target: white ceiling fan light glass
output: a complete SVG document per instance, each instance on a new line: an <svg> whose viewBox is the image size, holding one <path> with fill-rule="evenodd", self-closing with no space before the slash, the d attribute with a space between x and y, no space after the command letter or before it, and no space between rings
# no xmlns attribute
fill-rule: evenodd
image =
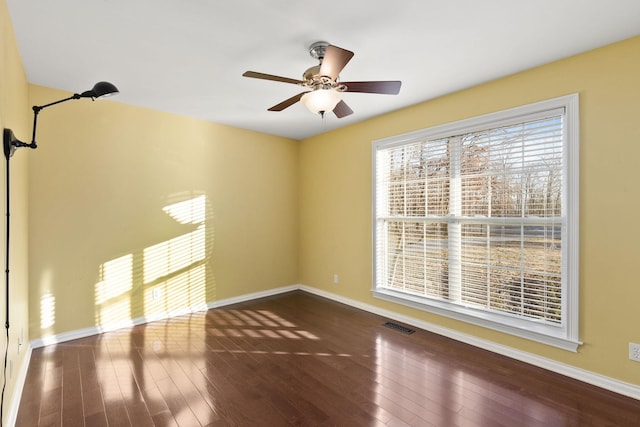
<svg viewBox="0 0 640 427"><path fill-rule="evenodd" d="M335 89L317 89L306 93L301 97L301 101L309 111L315 114L323 112L332 111L341 100L342 98L341 93Z"/></svg>

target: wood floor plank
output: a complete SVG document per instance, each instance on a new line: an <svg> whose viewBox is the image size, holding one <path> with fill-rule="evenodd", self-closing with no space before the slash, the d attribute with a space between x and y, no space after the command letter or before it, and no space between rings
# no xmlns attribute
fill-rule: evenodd
<svg viewBox="0 0 640 427"><path fill-rule="evenodd" d="M188 405L184 397L175 389L177 388L174 382L171 378L166 378L157 383L160 392L170 411L178 425L183 426L196 426L200 425L199 421Z"/></svg>
<svg viewBox="0 0 640 427"><path fill-rule="evenodd" d="M126 403L121 399L113 397L104 402L105 404L105 413L107 420L108 426L124 426L122 427L132 426L127 413Z"/></svg>
<svg viewBox="0 0 640 427"><path fill-rule="evenodd" d="M98 427L108 427L106 415L104 412L97 412L92 414L85 417L85 426Z"/></svg>
<svg viewBox="0 0 640 427"><path fill-rule="evenodd" d="M153 415L152 419L156 427L179 427L174 418L169 409Z"/></svg>
<svg viewBox="0 0 640 427"><path fill-rule="evenodd" d="M17 427L78 426L88 427L153 426L195 427L200 426L398 426L485 426L640 426L640 402L490 352L423 331L407 335L382 326L388 319L302 292L289 293L147 324L33 350L17 420Z"/></svg>
<svg viewBox="0 0 640 427"><path fill-rule="evenodd" d="M40 409L40 419L48 419L53 417L56 418L61 419L62 405L62 387L58 387L60 388L51 389L45 392L42 396L42 401Z"/></svg>

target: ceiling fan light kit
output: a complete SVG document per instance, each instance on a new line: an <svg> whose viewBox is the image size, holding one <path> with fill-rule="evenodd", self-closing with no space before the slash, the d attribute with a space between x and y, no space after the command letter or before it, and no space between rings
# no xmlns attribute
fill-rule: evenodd
<svg viewBox="0 0 640 427"><path fill-rule="evenodd" d="M305 93L301 96L301 101L306 108L313 113L318 113L323 114L327 111L333 111L337 104L341 101L342 97L341 93L336 89L320 89Z"/></svg>
<svg viewBox="0 0 640 427"><path fill-rule="evenodd" d="M309 49L310 56L319 61L318 65L308 68L303 74L303 80L299 80L268 74L251 71L244 72L243 76L248 77L294 84L305 87L310 90L298 94L268 109L270 111L281 111L300 101L313 113L318 113L324 117L325 112L332 111L339 119L353 113L351 109L342 99L342 92L355 92L381 94L398 94L401 86L401 81L373 81L351 82L339 82L339 74L354 55L354 53L323 41L312 43Z"/></svg>

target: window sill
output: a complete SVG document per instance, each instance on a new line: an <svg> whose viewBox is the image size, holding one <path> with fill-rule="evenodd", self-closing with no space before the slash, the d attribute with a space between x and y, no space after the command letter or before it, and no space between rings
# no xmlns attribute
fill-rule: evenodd
<svg viewBox="0 0 640 427"><path fill-rule="evenodd" d="M408 294L388 289L373 289L373 296L379 299L421 310L508 334L565 350L575 352L582 343L578 341L567 338L563 328L535 323L510 316L487 312L446 302L442 300L436 300Z"/></svg>

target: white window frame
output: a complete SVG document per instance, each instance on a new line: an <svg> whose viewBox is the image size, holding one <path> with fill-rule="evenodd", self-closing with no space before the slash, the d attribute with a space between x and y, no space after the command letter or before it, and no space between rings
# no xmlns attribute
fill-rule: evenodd
<svg viewBox="0 0 640 427"><path fill-rule="evenodd" d="M372 204L373 294L376 298L408 306L567 350L575 352L581 343L579 339L579 123L579 94L572 94L527 105L390 137L374 141L372 147ZM562 204L563 216L565 220L562 233L562 323L556 326L451 303L443 300L415 295L379 286L377 253L378 239L383 237L378 235L377 194L377 154L379 150L426 140L433 140L492 128L511 123L521 117L552 110L564 108L564 129L565 133L563 153Z"/></svg>

